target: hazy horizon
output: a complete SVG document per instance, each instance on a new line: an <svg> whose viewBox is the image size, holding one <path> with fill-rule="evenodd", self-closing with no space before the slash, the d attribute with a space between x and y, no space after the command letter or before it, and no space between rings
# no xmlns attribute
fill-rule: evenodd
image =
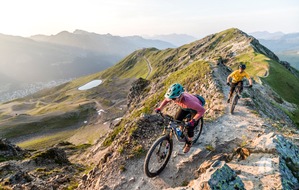
<svg viewBox="0 0 299 190"><path fill-rule="evenodd" d="M299 32L299 1L293 0L279 1L281 0L266 0L262 1L252 0L237 1L237 0L226 1L216 0L212 1L192 0L183 1L175 0L154 1L136 0L113 0L109 1L99 0L91 0L87 1L79 0L66 0L60 1L56 0L48 1L29 0L25 1L12 0L10 1L2 2L0 14L0 33L8 35L27 37L40 34L47 35L54 35L62 31L72 32L77 29L100 34L105 34L109 33L113 35L126 36L138 35L145 36L175 34L186 34L198 38L230 28L238 28L248 33L260 31L291 33Z"/></svg>

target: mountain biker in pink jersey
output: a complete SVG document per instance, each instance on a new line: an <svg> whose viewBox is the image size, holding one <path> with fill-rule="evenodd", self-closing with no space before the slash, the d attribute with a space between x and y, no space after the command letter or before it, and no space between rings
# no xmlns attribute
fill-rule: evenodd
<svg viewBox="0 0 299 190"><path fill-rule="evenodd" d="M205 112L205 110L202 106L202 104L200 100L195 96L186 92L181 84L176 83L171 85L165 95L165 98L158 108L155 109L156 113L160 113L164 106L166 106L169 102L173 101L176 104L180 106L179 110L176 114L175 119L181 121L189 114L191 114L192 119L188 122L188 126L187 131L188 129L188 135L183 151L185 153L189 152L189 151L191 147L192 138L194 135L194 128L198 123L199 119L202 117Z"/></svg>

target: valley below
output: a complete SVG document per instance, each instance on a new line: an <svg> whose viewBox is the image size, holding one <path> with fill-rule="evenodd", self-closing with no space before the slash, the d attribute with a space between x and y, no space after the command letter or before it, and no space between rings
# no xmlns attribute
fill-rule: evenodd
<svg viewBox="0 0 299 190"><path fill-rule="evenodd" d="M35 93L41 90L47 89L48 88L52 88L61 84L74 80L74 78L71 78L67 79L53 80L45 82L24 83L21 82L17 83L10 83L9 80L6 84L2 84L0 87L0 103L3 102L5 102L24 97Z"/></svg>

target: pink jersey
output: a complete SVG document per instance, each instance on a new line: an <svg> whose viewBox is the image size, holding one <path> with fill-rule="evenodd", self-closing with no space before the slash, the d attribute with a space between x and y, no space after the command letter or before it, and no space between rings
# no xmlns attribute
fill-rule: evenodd
<svg viewBox="0 0 299 190"><path fill-rule="evenodd" d="M193 119L198 120L202 117L205 112L205 110L202 106L202 104L199 100L198 98L191 94L184 92L181 96L183 97L180 97L180 101L173 101L183 109L191 109L196 111L197 113L194 117ZM170 99L164 99L164 101L160 104L163 106L167 104L167 103L171 101Z"/></svg>
<svg viewBox="0 0 299 190"><path fill-rule="evenodd" d="M188 93L183 93L182 96L184 96L179 99L182 101L175 101L175 103L184 109L191 109L197 111L197 113L194 117L195 121L196 120L200 119L203 115L205 111L205 110L202 106L202 104L197 97Z"/></svg>

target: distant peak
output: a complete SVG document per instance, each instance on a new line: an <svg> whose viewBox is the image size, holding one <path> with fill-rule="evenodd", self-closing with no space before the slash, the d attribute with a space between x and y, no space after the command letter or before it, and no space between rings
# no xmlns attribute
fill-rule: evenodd
<svg viewBox="0 0 299 190"><path fill-rule="evenodd" d="M85 34L91 34L88 32L83 30L77 29L72 33L75 34L82 34L80 35Z"/></svg>
<svg viewBox="0 0 299 190"><path fill-rule="evenodd" d="M62 35L71 34L70 32L66 31L62 31L56 34L58 35Z"/></svg>
<svg viewBox="0 0 299 190"><path fill-rule="evenodd" d="M276 32L272 33L267 31L259 31L250 33L253 37L254 36L259 39L278 39L285 35L284 33L280 32Z"/></svg>
<svg viewBox="0 0 299 190"><path fill-rule="evenodd" d="M236 33L234 32L239 33L247 34L241 30L237 28L230 28L223 31L224 32L230 32L228 33L232 32Z"/></svg>

